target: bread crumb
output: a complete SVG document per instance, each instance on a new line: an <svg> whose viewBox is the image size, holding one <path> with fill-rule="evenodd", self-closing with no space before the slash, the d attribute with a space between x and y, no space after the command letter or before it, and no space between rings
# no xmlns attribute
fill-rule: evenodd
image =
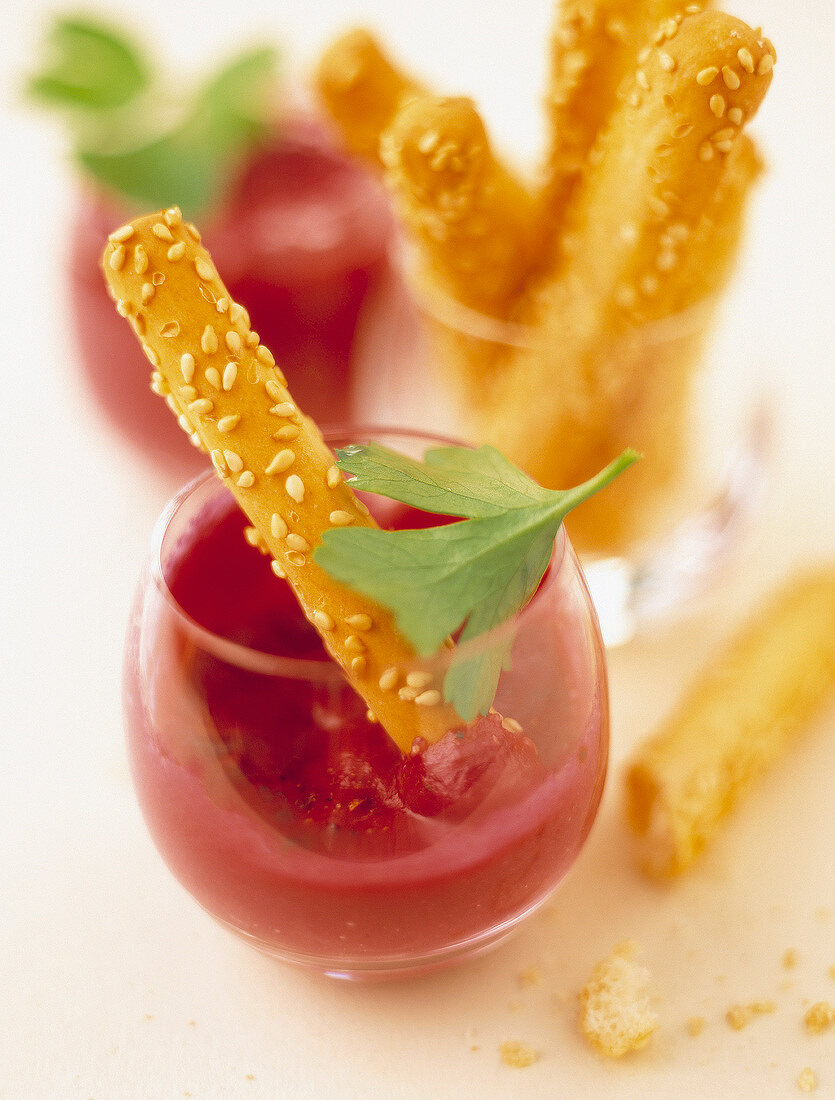
<svg viewBox="0 0 835 1100"><path fill-rule="evenodd" d="M797 965L799 960L798 952L793 948L789 948L784 953L782 957L782 966L787 969L791 969Z"/></svg>
<svg viewBox="0 0 835 1100"><path fill-rule="evenodd" d="M835 965L831 965L828 969L827 973L830 978L835 979Z"/></svg>
<svg viewBox="0 0 835 1100"><path fill-rule="evenodd" d="M686 1027L688 1035L692 1037L696 1037L702 1034L706 1027L707 1022L703 1016L695 1016L688 1019Z"/></svg>
<svg viewBox="0 0 835 1100"><path fill-rule="evenodd" d="M519 984L523 987L530 987L539 985L541 982L541 973L534 967L530 967L520 972L518 978Z"/></svg>
<svg viewBox="0 0 835 1100"><path fill-rule="evenodd" d="M770 1014L776 1011L775 1001L765 1000L763 1001L754 1001L747 1004L739 1004L733 1005L726 1011L726 1021L735 1030L741 1030L750 1022L754 1015Z"/></svg>
<svg viewBox="0 0 835 1100"><path fill-rule="evenodd" d="M609 957L595 966L588 981L579 994L581 1004L580 1027L589 1040L599 1051L611 1057L620 1057L645 1045L658 1026L658 1018L650 1005L648 993L650 974L646 968L632 961L638 945L630 941L615 948Z"/></svg>
<svg viewBox="0 0 835 1100"><path fill-rule="evenodd" d="M515 1041L505 1041L500 1045L499 1050L502 1063L513 1068L526 1068L539 1060L540 1052L523 1042Z"/></svg>
<svg viewBox="0 0 835 1100"><path fill-rule="evenodd" d="M810 1093L816 1089L818 1084L818 1079L816 1073L807 1065L799 1074L797 1078L797 1085L801 1092Z"/></svg>
<svg viewBox="0 0 835 1100"><path fill-rule="evenodd" d="M829 1028L835 1020L835 1008L828 1001L819 1001L812 1005L804 1016L804 1023L807 1031L811 1034L820 1034Z"/></svg>

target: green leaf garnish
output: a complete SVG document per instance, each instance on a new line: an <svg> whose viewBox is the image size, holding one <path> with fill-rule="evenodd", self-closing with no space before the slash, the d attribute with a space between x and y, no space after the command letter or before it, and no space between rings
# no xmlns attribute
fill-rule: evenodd
<svg viewBox="0 0 835 1100"><path fill-rule="evenodd" d="M85 18L57 17L48 32L45 43L47 55L43 71L28 80L28 92L33 98L59 106L83 107L92 110L112 109L122 106L143 91L150 82L150 68L134 43L117 30Z"/></svg>
<svg viewBox="0 0 835 1100"><path fill-rule="evenodd" d="M57 19L48 37L49 59L42 72L30 79L28 91L35 100L71 110L68 117L73 133L75 158L88 175L139 208L179 205L192 218L218 198L238 158L268 132L270 95L277 68L277 51L270 47L254 47L231 59L188 96L172 103L168 83L146 63L137 47L123 35L93 21Z"/></svg>
<svg viewBox="0 0 835 1100"><path fill-rule="evenodd" d="M449 635L459 632L461 643L479 636L509 620L530 600L547 568L558 528L569 511L604 487L639 457L629 449L588 482L569 490L549 490L538 485L491 446L472 449L452 446L429 449L421 463L374 444L337 451L340 467L351 476L352 489L377 493L428 512L463 517L458 523L418 530L387 531L370 528L335 528L327 531L313 555L318 564L335 579L365 594L393 612L400 630L422 656L435 652ZM466 722L490 710L501 670L509 658L510 638L503 638L471 657L454 664L444 680L444 695Z"/></svg>

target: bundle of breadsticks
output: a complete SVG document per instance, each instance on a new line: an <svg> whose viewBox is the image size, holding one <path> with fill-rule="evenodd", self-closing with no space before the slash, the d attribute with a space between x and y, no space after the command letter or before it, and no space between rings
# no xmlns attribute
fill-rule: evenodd
<svg viewBox="0 0 835 1100"><path fill-rule="evenodd" d="M231 299L195 227L175 208L137 219L111 233L102 267L118 312L131 324L153 368L152 387L166 400L185 431L209 454L216 471L251 522L250 539L272 557L273 572L289 581L307 617L319 632L327 648L370 711L404 752L408 752L418 736L430 744L464 723L442 696L431 669L420 663L412 646L398 630L391 612L327 576L310 554L330 527L376 526L366 507L345 481L317 426L299 410L273 357L250 326L247 310Z"/></svg>
<svg viewBox="0 0 835 1100"><path fill-rule="evenodd" d="M434 95L399 70L370 35L356 31L335 42L322 57L315 77L323 102L341 127L348 146L381 166L414 253L419 294L438 323L440 365L468 418L464 429L475 440L492 442L542 483L559 487L582 480L627 444L644 451L645 460L618 494L597 498L572 520L572 535L586 549L607 549L634 540L651 523L653 510L683 469L694 374L716 301L733 268L752 184L761 171L761 158L744 129L756 112L771 81L775 52L768 38L729 15L677 0L566 0L557 10L550 48L550 84L546 99L550 144L538 183L521 179L494 151L472 100Z"/></svg>

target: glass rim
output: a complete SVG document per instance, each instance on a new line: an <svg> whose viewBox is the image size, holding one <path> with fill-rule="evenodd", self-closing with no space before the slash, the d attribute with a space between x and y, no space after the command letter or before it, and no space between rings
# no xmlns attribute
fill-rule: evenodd
<svg viewBox="0 0 835 1100"><path fill-rule="evenodd" d="M202 490L225 494L234 502L234 497L210 467L184 485L166 504L155 523L151 536L149 569L151 581L170 612L189 636L202 648L230 665L263 675L321 683L347 683L346 675L337 662L328 656L320 659L290 657L266 652L226 638L201 624L176 599L165 577L164 563L166 544L173 522L186 502ZM476 638L459 643L451 650L441 650L426 656L416 655L414 669L424 668L428 665L450 667L454 658L456 663L468 660L493 647L511 641L521 624L532 614L543 587L556 583L555 578L569 556L565 526L561 524L555 538L549 565L537 590L525 606L508 620ZM363 438L391 437L424 441L428 444L461 444L457 440L416 429L359 425L323 428L324 441L330 445L334 440L343 444Z"/></svg>
<svg viewBox="0 0 835 1100"><path fill-rule="evenodd" d="M462 336L487 343L533 351L540 349L542 338L542 326L510 320L484 313L465 304L439 287L428 285L413 259L409 260L407 247L404 266L409 276L410 291L417 310L428 319ZM698 332L712 316L724 296L709 294L671 314L643 321L635 320L613 341L613 346L627 345L636 339L654 344L661 344Z"/></svg>

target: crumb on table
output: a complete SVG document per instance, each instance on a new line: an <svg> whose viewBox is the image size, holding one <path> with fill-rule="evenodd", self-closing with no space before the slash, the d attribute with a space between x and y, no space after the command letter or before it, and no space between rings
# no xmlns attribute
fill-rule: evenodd
<svg viewBox="0 0 835 1100"><path fill-rule="evenodd" d="M688 1035L692 1037L696 1037L702 1034L706 1027L707 1023L706 1019L702 1016L693 1016L688 1019L686 1027Z"/></svg>
<svg viewBox="0 0 835 1100"><path fill-rule="evenodd" d="M835 1021L835 1007L827 1001L817 1001L809 1008L804 1017L804 1023L807 1031L811 1034L820 1034L829 1028Z"/></svg>
<svg viewBox="0 0 835 1100"><path fill-rule="evenodd" d="M816 1089L818 1084L818 1079L816 1073L807 1065L799 1074L797 1078L797 1084L800 1091L806 1093L810 1093Z"/></svg>
<svg viewBox="0 0 835 1100"><path fill-rule="evenodd" d="M595 966L588 981L579 994L581 1006L580 1026L587 1039L602 1053L611 1057L620 1057L645 1045L658 1026L658 1019L650 1004L648 992L650 977L649 970L633 961L638 946L630 941L614 949L610 956Z"/></svg>
<svg viewBox="0 0 835 1100"><path fill-rule="evenodd" d="M539 1060L540 1053L528 1044L523 1042L510 1040L502 1043L499 1048L502 1063L513 1068L526 1068Z"/></svg>

